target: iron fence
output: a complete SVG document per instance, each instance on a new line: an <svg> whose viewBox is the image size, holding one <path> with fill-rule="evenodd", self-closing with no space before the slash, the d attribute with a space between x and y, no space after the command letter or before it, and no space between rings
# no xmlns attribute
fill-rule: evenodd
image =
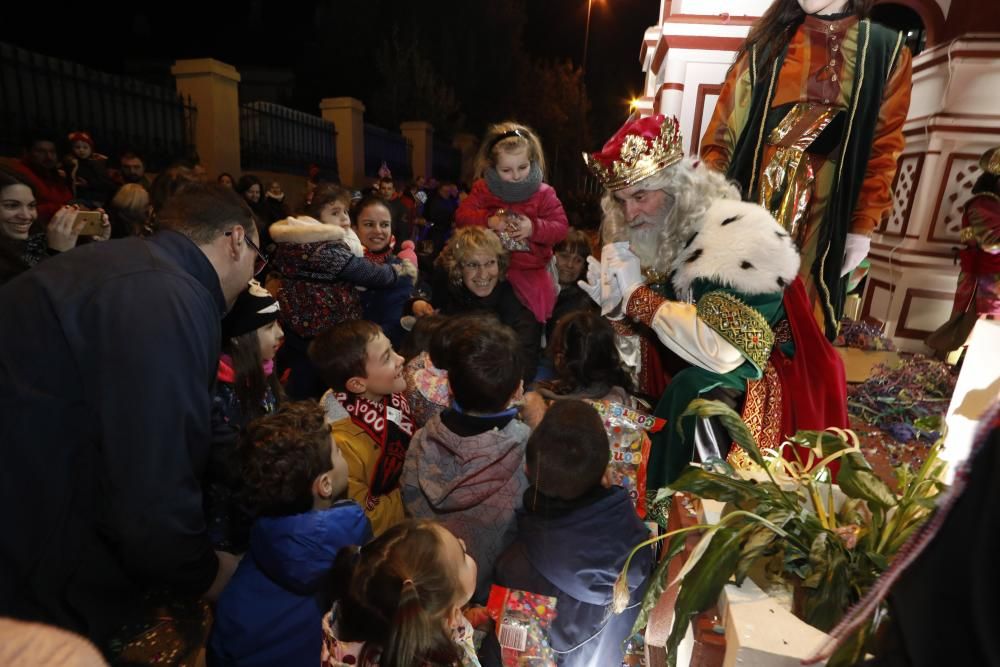
<svg viewBox="0 0 1000 667"><path fill-rule="evenodd" d="M240 108L240 131L241 165L244 170L267 170L306 175L311 164L315 165L323 172L335 178L338 172L336 153L336 131L333 123L313 115L268 102L251 102L242 104Z"/></svg>
<svg viewBox="0 0 1000 667"><path fill-rule="evenodd" d="M412 145L409 140L401 135L367 123L364 125L365 167L365 175L373 178L384 161L391 171L394 179L404 181L410 179L412 175L411 161Z"/></svg>
<svg viewBox="0 0 1000 667"><path fill-rule="evenodd" d="M73 130L88 131L95 140L97 151L115 158L127 149L143 156L147 170L157 172L176 158L194 158L194 128L197 110L191 102L172 89L91 69L75 63L42 55L5 43L0 43L0 153L17 155L27 132L36 131L50 132L63 137ZM68 150L68 143L59 149Z"/></svg>

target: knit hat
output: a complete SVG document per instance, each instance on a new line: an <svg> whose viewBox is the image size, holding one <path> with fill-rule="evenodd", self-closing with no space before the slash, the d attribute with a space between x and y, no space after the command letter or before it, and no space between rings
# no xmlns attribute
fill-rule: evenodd
<svg viewBox="0 0 1000 667"><path fill-rule="evenodd" d="M75 131L68 134L68 139L71 144L80 141L85 142L90 145L91 149L95 149L95 143L91 136L87 132L81 131Z"/></svg>
<svg viewBox="0 0 1000 667"><path fill-rule="evenodd" d="M413 241L407 240L402 242L400 251L396 255L403 260L409 261L415 265L417 265L418 261Z"/></svg>
<svg viewBox="0 0 1000 667"><path fill-rule="evenodd" d="M247 289L241 292L233 306L222 321L222 334L224 338L233 338L258 329L276 320L279 312L279 305L276 299L255 280L251 280Z"/></svg>

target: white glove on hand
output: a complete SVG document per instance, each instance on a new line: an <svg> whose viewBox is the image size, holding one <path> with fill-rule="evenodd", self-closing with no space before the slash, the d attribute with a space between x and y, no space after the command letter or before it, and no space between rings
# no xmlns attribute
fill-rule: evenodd
<svg viewBox="0 0 1000 667"><path fill-rule="evenodd" d="M599 261L592 256L587 256L588 267L586 280L579 280L577 284L596 304L601 305L601 265Z"/></svg>
<svg viewBox="0 0 1000 667"><path fill-rule="evenodd" d="M865 235L860 234L848 233L846 238L844 259L841 272L841 277L845 276L853 271L866 258L869 253L871 244L871 238Z"/></svg>
<svg viewBox="0 0 1000 667"><path fill-rule="evenodd" d="M602 251L602 266L604 271L611 274L621 294L622 303L625 307L635 289L645 284L645 280L641 270L640 259L630 250L628 242L619 242L606 246Z"/></svg>

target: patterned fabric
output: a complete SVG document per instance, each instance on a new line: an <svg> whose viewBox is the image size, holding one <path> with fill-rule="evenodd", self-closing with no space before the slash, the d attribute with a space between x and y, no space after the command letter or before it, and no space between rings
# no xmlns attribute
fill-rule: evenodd
<svg viewBox="0 0 1000 667"><path fill-rule="evenodd" d="M312 338L330 326L339 322L361 319L362 311L359 297L352 284L338 278L353 255L345 244L330 242L300 243L279 243L274 257L271 262L272 269L282 276L281 286L277 296L281 307L280 322L302 337Z"/></svg>
<svg viewBox="0 0 1000 667"><path fill-rule="evenodd" d="M627 316L642 323L648 327L651 323L653 318L658 308L663 304L666 299L647 286L644 285L637 288L630 297L626 309Z"/></svg>
<svg viewBox="0 0 1000 667"><path fill-rule="evenodd" d="M345 408L354 424L362 429L382 452L369 485L369 497L362 506L369 507L372 496L382 495L393 489L397 488L407 445L414 431L408 406L404 397L398 394L393 394L379 403L374 403L356 394L336 393L335 397Z"/></svg>
<svg viewBox="0 0 1000 667"><path fill-rule="evenodd" d="M697 303L697 316L733 345L760 370L764 369L774 343L774 335L767 321L761 313L747 305L730 293L719 290L706 293Z"/></svg>
<svg viewBox="0 0 1000 667"><path fill-rule="evenodd" d="M781 420L774 418L782 413L782 387L773 362L769 361L761 379L748 381L742 413L742 417L761 452L777 449L782 442ZM757 467L741 447L733 446L726 460L735 468L743 470L751 470Z"/></svg>
<svg viewBox="0 0 1000 667"><path fill-rule="evenodd" d="M438 400L443 397L436 391L427 391L434 382L431 378L443 376L446 389L447 389L447 373L432 366L427 352L422 352L405 364L403 373L407 383L407 389L404 395L410 407L413 422L416 428L421 428L433 417L449 406L452 401L449 388L445 401Z"/></svg>
<svg viewBox="0 0 1000 667"><path fill-rule="evenodd" d="M349 415L332 424L333 433L348 465L348 496L364 508L376 537L404 518L399 482L413 430L408 404L402 395L394 394L384 398L380 404L373 403L359 396L330 392ZM330 396L325 395L323 399L324 404Z"/></svg>

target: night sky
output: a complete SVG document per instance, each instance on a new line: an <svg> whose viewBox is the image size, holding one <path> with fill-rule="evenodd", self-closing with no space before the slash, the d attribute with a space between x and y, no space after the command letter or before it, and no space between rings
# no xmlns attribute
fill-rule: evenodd
<svg viewBox="0 0 1000 667"><path fill-rule="evenodd" d="M315 113L318 97L349 95L368 100L379 83L374 71L374 54L394 21L420 34L433 35L434 26L465 10L462 5L495 0L433 0L415 5L374 0L356 1L296 2L265 0L239 3L178 1L166 3L91 3L60 6L49 3L19 3L18 20L0 21L0 40L47 55L63 58L113 73L124 73L171 86L169 66L176 58L213 57L237 66L266 66L284 68L295 75L296 95L282 102ZM628 116L627 100L641 90L643 77L638 60L643 31L655 21L660 6L658 0L593 0L586 81L591 102L591 132L595 142L600 143ZM530 57L561 60L569 58L578 65L582 56L587 0L525 0L522 46ZM330 53L339 64L318 68L325 80L317 81L317 62L310 63L312 52ZM464 129L479 133L487 119L471 114ZM492 42L488 26L480 26L488 44ZM496 37L498 48L509 48L503 36ZM331 40L338 44L341 51L329 50ZM320 12L328 18L317 21ZM449 57L463 58L462 52Z"/></svg>

